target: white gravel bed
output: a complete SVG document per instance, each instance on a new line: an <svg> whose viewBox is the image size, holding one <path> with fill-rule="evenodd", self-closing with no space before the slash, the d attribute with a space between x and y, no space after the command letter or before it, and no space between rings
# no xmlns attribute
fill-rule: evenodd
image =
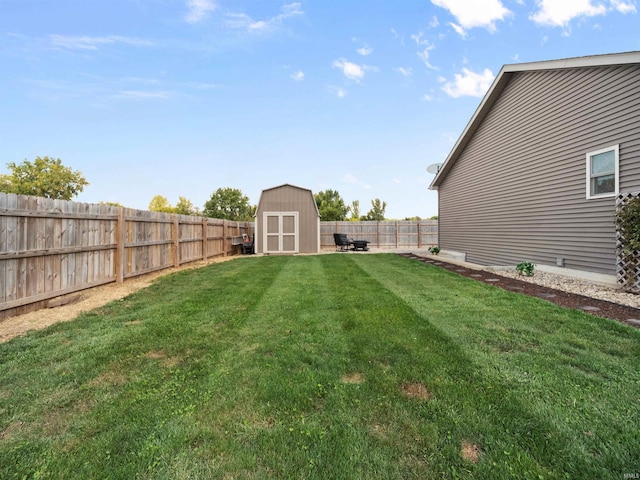
<svg viewBox="0 0 640 480"><path fill-rule="evenodd" d="M614 287L551 273L539 271L535 271L534 275L530 277L519 275L516 271L504 270L491 270L496 274L506 277L533 283L547 287L572 293L583 295L589 297L608 301L637 308L640 308L640 295L628 293Z"/></svg>

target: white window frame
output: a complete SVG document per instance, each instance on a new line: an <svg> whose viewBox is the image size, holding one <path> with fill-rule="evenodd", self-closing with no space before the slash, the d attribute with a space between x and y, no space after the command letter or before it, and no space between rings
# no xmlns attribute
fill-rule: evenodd
<svg viewBox="0 0 640 480"><path fill-rule="evenodd" d="M617 196L619 192L619 144L586 153L586 199L597 199ZM614 151L614 173L614 191L602 194L592 194L591 189L591 157L610 151Z"/></svg>

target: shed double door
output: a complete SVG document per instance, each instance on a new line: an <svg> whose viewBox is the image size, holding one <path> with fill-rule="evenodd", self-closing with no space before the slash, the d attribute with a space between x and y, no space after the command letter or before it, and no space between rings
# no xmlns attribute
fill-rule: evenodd
<svg viewBox="0 0 640 480"><path fill-rule="evenodd" d="M264 212L263 217L264 232L263 237L264 253L270 253L291 254L298 253L299 249L299 219L298 212Z"/></svg>

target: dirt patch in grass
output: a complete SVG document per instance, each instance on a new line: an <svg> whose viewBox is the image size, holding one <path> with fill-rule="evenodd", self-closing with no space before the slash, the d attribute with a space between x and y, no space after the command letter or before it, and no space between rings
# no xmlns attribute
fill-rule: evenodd
<svg viewBox="0 0 640 480"><path fill-rule="evenodd" d="M422 400L428 400L432 397L432 393L429 390L424 384L418 383L404 383L401 388L403 395L410 398L414 398Z"/></svg>
<svg viewBox="0 0 640 480"><path fill-rule="evenodd" d="M18 421L8 425L4 430L0 430L0 441L6 440L18 435L23 435L23 433L27 428L27 424L22 421Z"/></svg>
<svg viewBox="0 0 640 480"><path fill-rule="evenodd" d="M381 440L388 440L389 435L388 434L388 430L389 429L384 426L378 424L374 424L370 429L371 435Z"/></svg>
<svg viewBox="0 0 640 480"><path fill-rule="evenodd" d="M112 371L108 371L99 375L90 381L90 385L95 386L102 386L106 385L110 386L123 385L127 382L127 377L119 372Z"/></svg>
<svg viewBox="0 0 640 480"><path fill-rule="evenodd" d="M166 352L163 350L159 350L157 351L152 351L145 353L145 357L152 359L163 359L167 358Z"/></svg>
<svg viewBox="0 0 640 480"><path fill-rule="evenodd" d="M162 360L161 365L166 368L171 368L175 366L180 363L180 359L177 357L169 357L164 350L160 350L156 351L150 351L143 355L147 358L153 359Z"/></svg>
<svg viewBox="0 0 640 480"><path fill-rule="evenodd" d="M463 441L461 447L461 452L462 458L466 461L474 463L478 463L482 452L479 446L467 441Z"/></svg>
<svg viewBox="0 0 640 480"><path fill-rule="evenodd" d="M350 373L346 374L341 377L341 382L347 384L359 384L364 383L365 379L363 374L359 372L353 372L355 373Z"/></svg>

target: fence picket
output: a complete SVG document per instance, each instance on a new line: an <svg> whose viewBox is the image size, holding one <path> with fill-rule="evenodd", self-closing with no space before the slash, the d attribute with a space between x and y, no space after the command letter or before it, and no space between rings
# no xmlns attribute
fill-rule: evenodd
<svg viewBox="0 0 640 480"><path fill-rule="evenodd" d="M438 220L422 220L420 221L361 221L357 222L341 221L321 222L321 247L326 248L335 246L333 233L345 233L351 238L359 240L365 240L370 242L370 246L378 248L424 248L438 244Z"/></svg>
<svg viewBox="0 0 640 480"><path fill-rule="evenodd" d="M48 299L111 282L122 282L128 278L198 260L239 253L238 247L232 244L230 237L253 233L253 222L236 222L224 220L144 211L106 205L95 205L0 193L0 319L44 307ZM345 233L352 238L369 241L373 248L423 248L437 244L437 221L403 221L373 222L321 222L321 247L334 247L333 233Z"/></svg>
<svg viewBox="0 0 640 480"><path fill-rule="evenodd" d="M52 298L111 282L122 282L128 278L198 260L239 253L238 247L233 246L225 236L234 232L251 234L253 222L229 222L216 219L142 211L106 205L89 204L0 193L0 319L42 308Z"/></svg>

